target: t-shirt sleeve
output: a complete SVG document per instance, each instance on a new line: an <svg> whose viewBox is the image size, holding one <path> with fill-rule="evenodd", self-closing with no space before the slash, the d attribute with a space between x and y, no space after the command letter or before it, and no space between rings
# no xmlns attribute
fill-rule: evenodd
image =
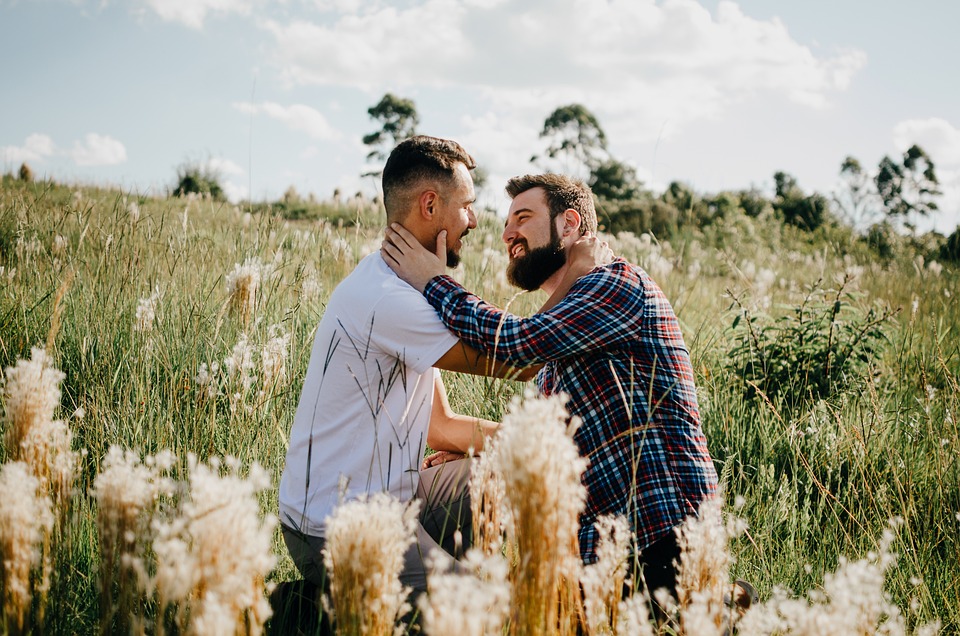
<svg viewBox="0 0 960 636"><path fill-rule="evenodd" d="M376 304L372 318L371 344L390 355L395 355L418 373L423 373L458 342L458 337L445 327L434 309L421 294L412 288L396 290L385 296Z"/></svg>

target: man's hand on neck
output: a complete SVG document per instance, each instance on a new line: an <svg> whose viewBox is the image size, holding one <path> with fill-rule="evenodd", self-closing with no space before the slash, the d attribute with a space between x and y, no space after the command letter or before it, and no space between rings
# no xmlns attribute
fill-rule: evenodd
<svg viewBox="0 0 960 636"><path fill-rule="evenodd" d="M422 293L430 279L446 273L446 230L441 230L437 237L435 252L431 253L411 232L398 223L391 223L386 230L384 239L381 245L381 253L385 261L400 278Z"/></svg>

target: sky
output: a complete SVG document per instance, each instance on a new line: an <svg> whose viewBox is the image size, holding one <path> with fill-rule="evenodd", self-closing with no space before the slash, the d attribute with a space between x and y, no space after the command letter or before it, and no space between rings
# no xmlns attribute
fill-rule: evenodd
<svg viewBox="0 0 960 636"><path fill-rule="evenodd" d="M955 77L960 54L960 2L935 0L448 0L0 0L0 169L14 173L24 161L39 176L77 184L110 185L141 193L161 193L175 186L178 166L204 163L217 171L230 199L277 200L291 185L302 195L376 193L376 180L360 175L381 166L370 164L361 137L380 128L366 111L388 92L414 101L421 120L417 132L459 140L490 175L480 201L504 213L509 204L501 188L507 177L540 170L529 159L544 152L543 121L558 107L576 102L594 113L607 135L611 155L633 166L646 186L657 192L676 179L705 194L756 187L772 196L775 171L791 173L805 192L835 193L844 157L853 156L869 171L885 156L900 158L908 147L918 143L933 160L941 184L940 211L917 225L949 234L960 225L960 84Z"/></svg>

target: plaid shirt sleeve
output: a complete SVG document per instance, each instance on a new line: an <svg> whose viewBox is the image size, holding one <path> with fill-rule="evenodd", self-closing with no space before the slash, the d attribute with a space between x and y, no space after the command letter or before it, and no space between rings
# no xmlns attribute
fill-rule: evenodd
<svg viewBox="0 0 960 636"><path fill-rule="evenodd" d="M439 313L443 322L467 344L500 360L522 366L570 357L589 351L613 347L634 338L643 319L644 287L636 277L608 276L603 268L599 268L578 280L563 299L551 310L526 318L507 313L470 293L449 276L438 276L429 281L424 292L427 299Z"/></svg>

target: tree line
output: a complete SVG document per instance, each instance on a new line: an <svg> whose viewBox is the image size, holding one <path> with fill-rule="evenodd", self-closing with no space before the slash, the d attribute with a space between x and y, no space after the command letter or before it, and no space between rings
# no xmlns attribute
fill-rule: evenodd
<svg viewBox="0 0 960 636"><path fill-rule="evenodd" d="M583 178L591 187L597 199L601 222L607 232L649 232L661 238L670 238L687 225L705 227L739 214L755 218L768 214L803 231L812 232L831 224L843 223L871 236L902 230L915 233L918 219L928 217L939 211L937 200L942 194L934 163L921 146L913 145L900 157L883 156L875 171L868 171L854 156L847 156L840 166L841 187L829 197L821 193L805 193L792 175L779 170L773 175L775 190L772 200L756 189L700 195L684 182L674 181L658 196L645 187L632 166L610 153L608 138L596 116L580 103L561 106L547 116L539 135L546 143L544 154L531 156L531 163L545 170L552 169ZM417 133L419 118L414 101L388 93L367 111L379 128L362 139L369 149L368 160L382 160L395 144ZM947 240L960 261L960 228Z"/></svg>

